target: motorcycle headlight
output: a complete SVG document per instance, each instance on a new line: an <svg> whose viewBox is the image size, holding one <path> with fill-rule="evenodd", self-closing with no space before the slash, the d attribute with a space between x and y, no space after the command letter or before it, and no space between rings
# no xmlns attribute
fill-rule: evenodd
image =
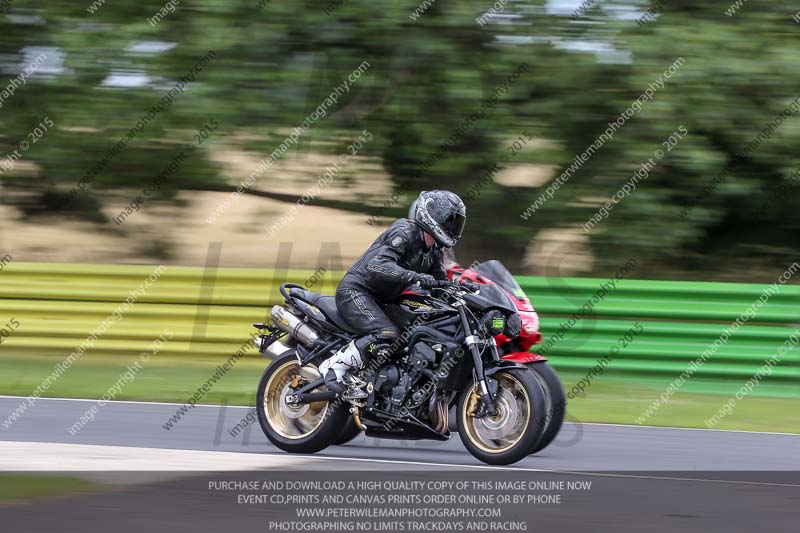
<svg viewBox="0 0 800 533"><path fill-rule="evenodd" d="M505 316L500 310L491 310L484 315L481 321L483 328L489 335L494 336L501 334L506 326L506 321Z"/></svg>
<svg viewBox="0 0 800 533"><path fill-rule="evenodd" d="M513 313L507 320L504 328L503 333L506 337L510 339L514 339L519 336L522 328L522 321L521 316L517 313Z"/></svg>

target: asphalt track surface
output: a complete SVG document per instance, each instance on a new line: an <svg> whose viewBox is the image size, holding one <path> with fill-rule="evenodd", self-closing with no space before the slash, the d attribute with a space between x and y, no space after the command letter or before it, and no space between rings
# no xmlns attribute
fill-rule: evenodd
<svg viewBox="0 0 800 533"><path fill-rule="evenodd" d="M506 468L565 471L782 471L800 470L800 435L573 423L567 422L555 442L542 452ZM163 426L181 405L177 404L127 402L109 402L100 409L96 418L73 437L67 430L96 402L89 400L40 399L38 403L8 429L0 427L0 440L12 441L45 442L255 453L283 453L268 442L256 422L234 437L229 433L247 414L250 409L242 407L198 406L190 411L168 430ZM314 457L326 457L324 469L351 469L358 466L354 462L372 462L371 468L380 469L383 461L413 467L428 463L470 468L483 465L466 451L457 435L453 434L449 442L371 439L361 436L348 445L330 447ZM4 419L23 399L16 397L0 397L0 421Z"/></svg>
<svg viewBox="0 0 800 533"><path fill-rule="evenodd" d="M359 475L413 479L483 479L592 480L591 492L567 494L562 504L533 506L514 512L528 524L527 531L759 531L800 531L800 435L567 423L557 441L544 451L509 467L488 467L467 453L456 434L446 443L382 441L360 437L346 446L333 446L299 464L285 469L225 475L225 479L336 479ZM196 472L189 476L92 495L83 495L16 506L0 507L0 523L20 526L8 531L226 531L272 531L268 521L293 517L287 506L240 506L232 499L207 490L208 480L219 479L220 473ZM198 450L287 456L266 442L257 424L233 438L228 432L249 413L247 407L196 406L169 430L162 427L180 406L175 404L108 402L93 421L74 436L66 430L92 405L93 401L42 399L9 428L0 427L0 441L79 444L178 450ZM19 405L21 397L0 397L0 421Z"/></svg>

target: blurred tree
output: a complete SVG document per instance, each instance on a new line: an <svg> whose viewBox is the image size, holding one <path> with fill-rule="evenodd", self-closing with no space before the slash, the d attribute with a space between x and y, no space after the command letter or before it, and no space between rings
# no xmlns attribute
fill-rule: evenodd
<svg viewBox="0 0 800 533"><path fill-rule="evenodd" d="M797 97L797 36L788 6L745 6L733 17L725 16L728 0L695 5L670 0L654 21L640 26L635 21L649 6L638 1L600 1L575 22L569 16L574 8L538 0L506 2L503 13L482 26L475 20L493 4L487 1L438 0L414 22L409 16L420 2L404 0L390 4L351 0L331 10L325 2L197 0L181 4L154 26L147 20L165 6L162 0L118 0L94 3L16 1L0 21L0 66L9 82L42 52L47 60L0 107L0 150L10 155L46 116L56 125L22 155L26 162L2 173L7 198L30 215L55 210L99 220L104 189L145 186L191 141L194 133L212 117L220 122L220 137L247 132L246 148L264 157L364 60L371 67L326 117L301 139L298 150L308 150L315 139L335 139L367 127L377 136L368 149L381 158L401 198L381 213L400 217L418 189L447 188L469 195L489 169L508 156L508 145L527 129L541 142L517 155L507 165L557 165L557 177L680 56L684 64L529 220L520 216L548 185L488 183L472 195L465 249L470 258L500 257L519 270L532 239L543 229L578 230L681 125L689 134L668 152L631 196L621 201L588 235L596 273L612 273L626 258L637 257L653 277L701 268L734 272L745 256L758 268L794 260L800 223L797 194L775 194L800 164L795 154L800 131L791 116L756 149L737 159L768 122ZM178 80L211 50L216 54L194 81L101 168L87 192L64 206L65 196ZM232 190L245 176L225 180L200 150L184 162L163 192L164 199L183 189ZM346 203L320 202L373 215L387 198L370 196ZM280 198L271 188L272 170L267 170L250 192ZM709 195L701 191L728 167L730 175ZM521 64L528 66L504 91L497 92ZM462 123L482 107L486 113L465 128ZM750 214L767 204L763 217ZM685 217L681 208L696 203Z"/></svg>

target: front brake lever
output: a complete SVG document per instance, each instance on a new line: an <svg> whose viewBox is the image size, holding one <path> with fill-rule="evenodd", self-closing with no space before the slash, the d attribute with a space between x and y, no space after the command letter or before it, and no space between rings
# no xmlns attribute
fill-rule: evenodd
<svg viewBox="0 0 800 533"><path fill-rule="evenodd" d="M472 294L476 294L480 289L479 285L469 282L462 282L458 284L461 286L461 290L463 290Z"/></svg>

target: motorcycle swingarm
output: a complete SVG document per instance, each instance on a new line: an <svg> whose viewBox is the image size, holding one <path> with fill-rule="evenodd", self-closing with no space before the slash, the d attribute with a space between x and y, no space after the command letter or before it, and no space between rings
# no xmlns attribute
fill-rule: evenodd
<svg viewBox="0 0 800 533"><path fill-rule="evenodd" d="M336 393L331 391L321 392L311 392L325 384L323 378L319 378L298 388L287 396L288 403L301 404L308 404L320 401L332 401L336 399Z"/></svg>

